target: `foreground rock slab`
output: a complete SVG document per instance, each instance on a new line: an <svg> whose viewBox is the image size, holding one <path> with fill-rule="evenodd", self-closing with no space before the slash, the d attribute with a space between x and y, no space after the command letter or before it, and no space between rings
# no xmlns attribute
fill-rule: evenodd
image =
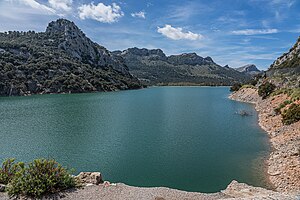
<svg viewBox="0 0 300 200"><path fill-rule="evenodd" d="M92 185L86 186L80 189L71 190L61 193L45 197L42 199L51 199L74 200L72 199L81 200L100 200L98 199L105 200L225 200L263 200L299 200L300 196L290 194L281 193L261 188L249 186L246 184L240 183L233 181L225 190L217 193L205 194L206 193L190 192L183 191L162 187L156 187L150 188L129 186L122 183L112 184L108 184ZM0 193L0 200L9 200L8 196L4 193Z"/></svg>

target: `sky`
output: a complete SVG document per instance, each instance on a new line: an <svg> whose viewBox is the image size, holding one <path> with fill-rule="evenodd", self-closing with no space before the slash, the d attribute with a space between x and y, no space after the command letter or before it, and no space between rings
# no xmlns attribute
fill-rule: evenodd
<svg viewBox="0 0 300 200"><path fill-rule="evenodd" d="M122 50L133 47L154 49L160 48L168 55L194 52L203 57L210 56L217 63L223 66L238 67L248 64L255 64L258 68L266 70L275 59L291 48L300 35L300 0L191 0L187 1L171 0L118 0L114 1L104 0L0 0L0 32L12 30L26 31L33 30L38 32L45 31L48 23L59 18L65 18L74 22L89 38L110 50Z"/></svg>

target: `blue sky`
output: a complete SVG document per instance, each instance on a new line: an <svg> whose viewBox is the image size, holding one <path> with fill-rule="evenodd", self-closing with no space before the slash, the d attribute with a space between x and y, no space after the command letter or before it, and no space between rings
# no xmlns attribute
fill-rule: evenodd
<svg viewBox="0 0 300 200"><path fill-rule="evenodd" d="M300 0L195 0L187 1L165 0L124 0L118 1L98 0L0 0L0 31L17 30L26 30L44 31L49 21L55 20L62 17L73 21L93 40L111 50L121 50L132 47L161 48L167 55L191 52L195 52L201 56L211 56L219 64L234 67L252 63L257 65L261 69L267 69L274 60L283 53L289 50L295 42L300 34Z"/></svg>

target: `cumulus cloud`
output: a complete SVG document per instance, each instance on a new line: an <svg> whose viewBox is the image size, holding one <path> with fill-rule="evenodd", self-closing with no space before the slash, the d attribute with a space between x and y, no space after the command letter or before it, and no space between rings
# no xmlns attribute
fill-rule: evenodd
<svg viewBox="0 0 300 200"><path fill-rule="evenodd" d="M144 11L140 11L140 12L131 13L131 14L132 17L136 17L145 19L146 18L145 15L146 13Z"/></svg>
<svg viewBox="0 0 300 200"><path fill-rule="evenodd" d="M73 0L48 0L49 3L51 7L57 10L60 10L69 11L73 8L72 7Z"/></svg>
<svg viewBox="0 0 300 200"><path fill-rule="evenodd" d="M269 34L278 33L278 30L276 29L243 29L245 30L240 30L232 31L232 34L237 35L258 35Z"/></svg>
<svg viewBox="0 0 300 200"><path fill-rule="evenodd" d="M115 3L114 3L111 5L106 5L102 3L97 4L99 5L94 5L94 3L90 3L92 4L86 4L82 5L78 8L79 10L79 15L80 19L92 19L96 20L100 22L107 23L112 23L118 21L118 19L125 15L124 14L121 9L122 8Z"/></svg>
<svg viewBox="0 0 300 200"><path fill-rule="evenodd" d="M179 28L175 28L170 25L166 25L163 27L158 27L157 32L160 33L165 36L171 39L176 40L180 40L184 39L189 40L195 40L202 39L203 37L203 35L190 32L191 31L185 32L184 32L182 28L178 27Z"/></svg>

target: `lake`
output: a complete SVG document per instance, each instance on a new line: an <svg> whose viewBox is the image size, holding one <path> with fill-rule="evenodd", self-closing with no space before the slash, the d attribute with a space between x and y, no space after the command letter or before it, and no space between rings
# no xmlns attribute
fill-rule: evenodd
<svg viewBox="0 0 300 200"><path fill-rule="evenodd" d="M257 124L257 115L252 105L233 101L228 99L229 87L154 87L146 89L105 93L50 95L39 95L24 97L0 97L0 161L12 157L20 161L30 161L36 158L54 158L65 166L73 168L78 171L101 171L105 180L112 182L121 182L135 186L164 186L188 191L215 192L225 188L233 179L257 186L266 186L265 172L266 168L264 162L270 150L268 136ZM251 112L252 116L242 116L235 113L241 110Z"/></svg>

